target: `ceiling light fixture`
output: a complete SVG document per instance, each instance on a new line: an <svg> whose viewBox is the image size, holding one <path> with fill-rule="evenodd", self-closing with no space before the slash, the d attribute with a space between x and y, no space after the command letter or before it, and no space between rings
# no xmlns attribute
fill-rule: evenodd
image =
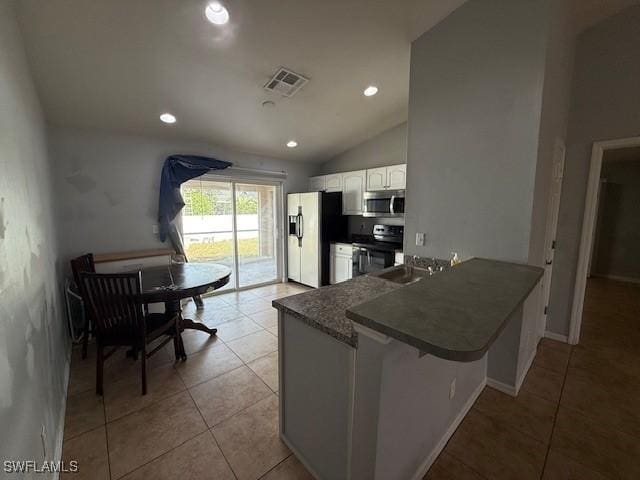
<svg viewBox="0 0 640 480"><path fill-rule="evenodd" d="M215 1L209 3L206 8L205 11L206 18L212 23L216 25L222 25L226 24L229 20L229 12L220 2Z"/></svg>
<svg viewBox="0 0 640 480"><path fill-rule="evenodd" d="M165 123L167 124L171 124L176 123L176 117L170 113L164 113L160 115L160 120Z"/></svg>
<svg viewBox="0 0 640 480"><path fill-rule="evenodd" d="M376 86L370 85L372 86L368 86L364 91L363 94L368 97L376 95L378 91L378 89Z"/></svg>
<svg viewBox="0 0 640 480"><path fill-rule="evenodd" d="M298 144L295 140L291 140L287 142L286 146L289 148L294 148L298 146Z"/></svg>

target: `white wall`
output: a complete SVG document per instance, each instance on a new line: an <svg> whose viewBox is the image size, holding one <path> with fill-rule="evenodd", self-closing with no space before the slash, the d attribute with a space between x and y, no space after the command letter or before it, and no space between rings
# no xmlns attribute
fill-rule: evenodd
<svg viewBox="0 0 640 480"><path fill-rule="evenodd" d="M59 222L62 256L66 260L76 255L91 251L96 253L156 248L162 246L153 230L157 220L158 197L161 168L166 157L176 153L199 154L233 162L234 166L286 172L285 191L306 191L308 176L313 173L316 165L281 160L232 151L210 145L155 137L135 136L91 130L53 128L50 133L51 148L56 164L56 190L60 206Z"/></svg>
<svg viewBox="0 0 640 480"><path fill-rule="evenodd" d="M316 173L323 174L343 172L406 163L407 153L407 123L405 122L371 138L364 142L338 155L321 165Z"/></svg>
<svg viewBox="0 0 640 480"><path fill-rule="evenodd" d="M637 58L640 47L640 6L634 6L584 32L578 37L567 140L567 153L561 202L548 324L547 328L557 334L568 335L578 257L591 150L594 141L636 136L640 135L640 89L637 82L640 77L640 63Z"/></svg>
<svg viewBox="0 0 640 480"><path fill-rule="evenodd" d="M39 462L45 459L40 432L45 427L47 460L55 460L61 446L69 347L65 322L59 294L61 289L56 277L57 251L51 182L52 170L48 157L43 116L26 61L21 38L12 9L12 2L0 0L0 433L0 459L5 460L34 460Z"/></svg>
<svg viewBox="0 0 640 480"><path fill-rule="evenodd" d="M555 138L564 134L570 66L565 65L571 55L570 35L562 35L567 17L563 2L516 0L501 3L488 0L470 0L412 44L407 171L407 209L405 217L405 254L448 259L453 250L463 258L482 257L540 265L545 223L552 147ZM489 377L514 386L524 365L522 361L535 346L535 325L539 318L541 298L539 287L524 305L522 313L511 320L512 328L507 328L490 351L488 365ZM426 246L415 246L416 232L426 232Z"/></svg>

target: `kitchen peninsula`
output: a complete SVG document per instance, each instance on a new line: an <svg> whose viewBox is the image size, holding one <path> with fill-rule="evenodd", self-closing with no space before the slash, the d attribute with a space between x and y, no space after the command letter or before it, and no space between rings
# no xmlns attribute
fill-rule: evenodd
<svg viewBox="0 0 640 480"><path fill-rule="evenodd" d="M316 477L322 479L362 479L421 478L473 403L486 383L487 352L541 278L542 268L483 259L472 259L430 277L424 270L402 266L275 301L273 305L279 310L280 431L283 439Z"/></svg>

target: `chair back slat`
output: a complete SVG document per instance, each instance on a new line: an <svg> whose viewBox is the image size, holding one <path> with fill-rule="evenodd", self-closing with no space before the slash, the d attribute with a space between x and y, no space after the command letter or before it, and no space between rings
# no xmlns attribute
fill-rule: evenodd
<svg viewBox="0 0 640 480"><path fill-rule="evenodd" d="M144 331L144 319L140 295L142 290L141 273L111 274L84 273L80 274L81 282L86 293L88 303L97 327L98 336L116 341L123 341L127 339L139 338Z"/></svg>
<svg viewBox="0 0 640 480"><path fill-rule="evenodd" d="M80 278L80 272L86 272L95 273L95 264L93 254L89 253L75 258L70 261L74 280L79 289L82 289Z"/></svg>

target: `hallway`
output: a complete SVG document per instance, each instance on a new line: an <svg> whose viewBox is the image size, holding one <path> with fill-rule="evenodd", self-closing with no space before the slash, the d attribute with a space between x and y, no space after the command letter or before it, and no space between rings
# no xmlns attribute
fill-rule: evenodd
<svg viewBox="0 0 640 480"><path fill-rule="evenodd" d="M517 398L508 396L488 387L484 391L425 478L430 480L529 479L560 480L635 479L640 478L640 330L640 285L591 278L587 288L580 344L574 347L546 339L541 340L535 361Z"/></svg>

